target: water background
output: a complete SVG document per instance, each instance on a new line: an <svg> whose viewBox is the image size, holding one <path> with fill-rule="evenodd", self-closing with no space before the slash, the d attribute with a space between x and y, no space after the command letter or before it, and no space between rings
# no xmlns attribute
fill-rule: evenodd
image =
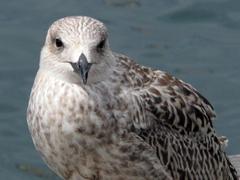
<svg viewBox="0 0 240 180"><path fill-rule="evenodd" d="M27 0L0 0L0 7L0 179L23 180L58 179L45 165L34 148L27 127L25 113L29 94L38 65L39 53L49 25L55 20L62 17L72 15L87 15L103 21L108 27L110 34L110 43L113 50L126 54L135 59L139 63L166 71L190 83L212 102L218 115L215 125L218 133L227 136L229 140L228 154L236 154L240 153L240 47L240 0L234 0L105 0L43 0L39 1Z"/></svg>

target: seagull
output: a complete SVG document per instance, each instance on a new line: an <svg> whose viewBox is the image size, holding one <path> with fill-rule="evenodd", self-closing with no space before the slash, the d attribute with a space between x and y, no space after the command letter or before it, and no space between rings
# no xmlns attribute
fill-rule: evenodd
<svg viewBox="0 0 240 180"><path fill-rule="evenodd" d="M35 147L51 170L64 180L164 180L189 179L204 180L208 179L215 180L228 180L237 179L236 172L225 153L221 139L217 135L213 125L215 114L213 107L198 91L189 84L165 72L140 65L127 56L113 52L108 41L108 30L103 23L90 17L82 16L72 16L57 20L49 28L44 45L41 51L39 67L32 89L27 110L27 122Z"/></svg>

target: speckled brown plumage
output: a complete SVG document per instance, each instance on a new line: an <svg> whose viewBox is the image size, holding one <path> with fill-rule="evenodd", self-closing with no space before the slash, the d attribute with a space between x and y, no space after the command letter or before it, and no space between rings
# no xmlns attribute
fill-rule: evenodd
<svg viewBox="0 0 240 180"><path fill-rule="evenodd" d="M27 114L28 125L36 148L41 154L48 166L63 179L76 180L86 179L95 180L151 180L174 179L199 179L226 180L236 179L236 174L226 155L213 127L212 121L215 116L212 106L199 92L190 85L164 72L139 65L126 56L114 53L110 49L107 39L107 29L100 21L87 17L69 17L56 21L50 28L41 55L40 66L31 93ZM93 65L89 71L87 85L82 82L82 78L70 65L77 62L80 54L85 54L87 61ZM56 38L60 38L64 46L60 48L54 44ZM99 50L99 42L106 41L103 48Z"/></svg>

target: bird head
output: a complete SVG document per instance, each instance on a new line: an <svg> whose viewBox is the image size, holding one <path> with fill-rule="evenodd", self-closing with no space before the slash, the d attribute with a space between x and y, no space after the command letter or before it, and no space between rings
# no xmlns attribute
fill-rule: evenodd
<svg viewBox="0 0 240 180"><path fill-rule="evenodd" d="M41 52L40 63L40 68L45 69L51 72L58 78L63 78L63 79L74 83L87 84L96 83L104 80L109 77L109 73L112 65L114 61L114 57L110 49L108 41L108 36L107 29L103 23L95 19L89 17L81 16L75 16L71 17L66 17L56 21L49 28L45 42Z"/></svg>

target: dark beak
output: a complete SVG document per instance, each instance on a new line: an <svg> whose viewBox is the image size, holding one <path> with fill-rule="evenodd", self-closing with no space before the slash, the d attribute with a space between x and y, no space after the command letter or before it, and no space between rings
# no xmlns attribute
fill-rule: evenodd
<svg viewBox="0 0 240 180"><path fill-rule="evenodd" d="M88 77L88 73L90 69L92 64L90 63L88 63L86 56L82 53L79 58L78 62L75 63L71 63L72 66L75 72L80 74L84 84L88 83L87 82Z"/></svg>

